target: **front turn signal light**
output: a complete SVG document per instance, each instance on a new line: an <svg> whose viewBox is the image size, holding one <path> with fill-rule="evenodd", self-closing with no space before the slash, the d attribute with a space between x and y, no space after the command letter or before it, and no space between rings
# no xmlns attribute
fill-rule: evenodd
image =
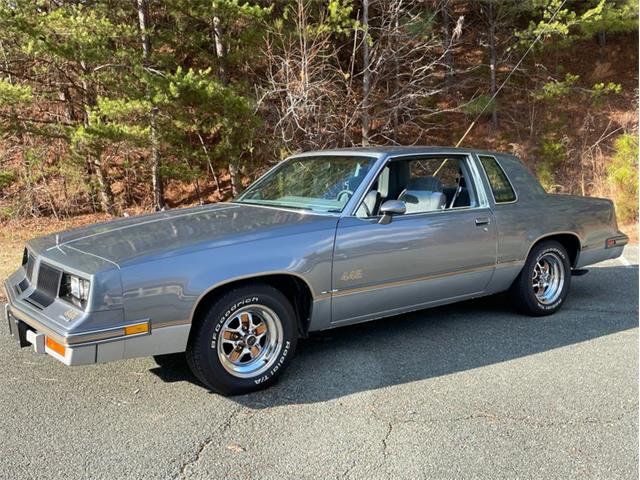
<svg viewBox="0 0 640 480"><path fill-rule="evenodd" d="M64 345L60 344L49 337L47 337L46 340L46 346L51 350L64 357L65 356L65 352L66 350Z"/></svg>

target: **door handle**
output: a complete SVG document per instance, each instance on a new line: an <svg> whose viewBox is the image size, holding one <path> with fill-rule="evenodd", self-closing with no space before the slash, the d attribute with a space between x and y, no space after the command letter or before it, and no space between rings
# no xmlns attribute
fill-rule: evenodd
<svg viewBox="0 0 640 480"><path fill-rule="evenodd" d="M490 222L490 218L488 217L481 217L475 219L475 224L478 226L484 225L488 225Z"/></svg>

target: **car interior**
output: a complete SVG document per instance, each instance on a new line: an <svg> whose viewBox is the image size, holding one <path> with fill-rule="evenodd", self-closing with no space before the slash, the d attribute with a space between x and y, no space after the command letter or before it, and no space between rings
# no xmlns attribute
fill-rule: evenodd
<svg viewBox="0 0 640 480"><path fill-rule="evenodd" d="M363 218L377 216L381 205L388 200L402 200L406 206L406 214L440 211L457 208L471 207L476 205L473 183L470 179L466 163L463 158L447 157L428 157L426 158L404 158L400 160L393 160L384 168L367 193L357 211L356 215Z"/></svg>

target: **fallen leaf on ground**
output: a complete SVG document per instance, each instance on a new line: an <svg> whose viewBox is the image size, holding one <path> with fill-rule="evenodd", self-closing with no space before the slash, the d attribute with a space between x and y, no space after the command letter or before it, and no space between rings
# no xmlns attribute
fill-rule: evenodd
<svg viewBox="0 0 640 480"><path fill-rule="evenodd" d="M241 445L235 442L233 442L228 445L227 444L227 449L228 449L236 453L240 453L246 451Z"/></svg>

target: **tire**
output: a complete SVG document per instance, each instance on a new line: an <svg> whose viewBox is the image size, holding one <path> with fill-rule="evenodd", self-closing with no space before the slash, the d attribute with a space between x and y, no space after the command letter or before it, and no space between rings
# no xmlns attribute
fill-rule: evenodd
<svg viewBox="0 0 640 480"><path fill-rule="evenodd" d="M512 285L509 292L515 307L522 313L532 316L543 316L553 314L561 308L569 292L571 279L571 266L566 249L556 241L549 240L541 242L533 247L522 270Z"/></svg>
<svg viewBox="0 0 640 480"><path fill-rule="evenodd" d="M214 301L193 326L186 352L187 363L197 378L210 389L224 395L237 395L247 393L271 386L288 364L295 351L297 340L296 316L292 305L279 290L264 284L250 284L227 292Z"/></svg>
<svg viewBox="0 0 640 480"><path fill-rule="evenodd" d="M184 351L179 353L166 354L158 355L154 355L153 358L157 365L163 368L173 368L184 365L186 361Z"/></svg>

